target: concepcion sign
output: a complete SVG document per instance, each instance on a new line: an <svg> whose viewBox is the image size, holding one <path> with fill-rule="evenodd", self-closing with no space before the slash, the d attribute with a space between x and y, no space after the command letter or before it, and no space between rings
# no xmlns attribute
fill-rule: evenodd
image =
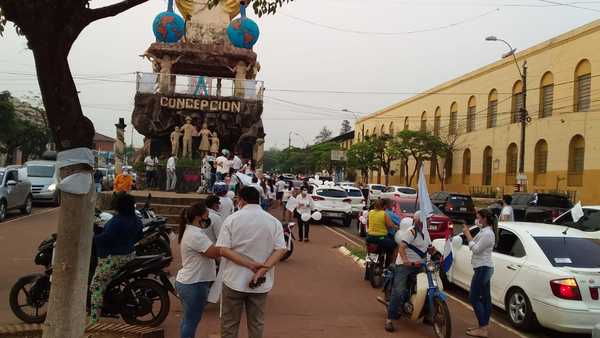
<svg viewBox="0 0 600 338"><path fill-rule="evenodd" d="M197 110L207 112L220 112L241 113L241 101L219 100L215 100L203 98L185 98L161 96L160 99L160 106L171 109L184 110Z"/></svg>

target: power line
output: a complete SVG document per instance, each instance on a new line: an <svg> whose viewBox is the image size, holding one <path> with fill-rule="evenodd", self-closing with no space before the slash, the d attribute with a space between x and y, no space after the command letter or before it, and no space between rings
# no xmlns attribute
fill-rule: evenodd
<svg viewBox="0 0 600 338"><path fill-rule="evenodd" d="M564 6L579 9L591 11L596 12L600 12L600 10L592 8L580 6L570 3L565 3L548 0L538 0L538 1L559 6Z"/></svg>

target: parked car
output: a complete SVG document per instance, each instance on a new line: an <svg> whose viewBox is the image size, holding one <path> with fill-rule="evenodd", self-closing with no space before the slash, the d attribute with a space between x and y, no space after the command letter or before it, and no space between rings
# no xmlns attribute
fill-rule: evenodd
<svg viewBox="0 0 600 338"><path fill-rule="evenodd" d="M337 182L336 185L342 187L356 187L355 183L353 182L345 181L341 181L343 182Z"/></svg>
<svg viewBox="0 0 600 338"><path fill-rule="evenodd" d="M405 197L415 197L417 196L417 192L414 188L402 186L388 186L380 195L381 198L388 199L398 198Z"/></svg>
<svg viewBox="0 0 600 338"><path fill-rule="evenodd" d="M348 196L351 200L351 204L352 212L353 216L356 216L366 208L366 200L362 193L360 189L350 186L341 186L347 192Z"/></svg>
<svg viewBox="0 0 600 338"><path fill-rule="evenodd" d="M377 184L368 184L369 192L369 199L371 200L375 200L380 197L381 193L386 189L386 186L385 185Z"/></svg>
<svg viewBox="0 0 600 338"><path fill-rule="evenodd" d="M551 193L531 193L519 192L512 195L512 205L514 212L515 221L537 222L544 223L552 223L553 219L572 208L573 205L566 195ZM501 208L498 204L494 204L489 207L497 216L500 212Z"/></svg>
<svg viewBox="0 0 600 338"><path fill-rule="evenodd" d="M583 209L584 215L576 222L574 222L570 210L564 213L553 221L553 224L558 225L565 227L574 228L585 232L592 237L600 240L600 206L584 206ZM569 229L565 228L564 231L569 232Z"/></svg>
<svg viewBox="0 0 600 338"><path fill-rule="evenodd" d="M39 161L29 161L25 163L27 170L28 179L31 183L31 189L34 202L45 203L50 203L57 206L60 205L60 192L57 188L58 182L58 172L55 161Z"/></svg>
<svg viewBox="0 0 600 338"><path fill-rule="evenodd" d="M453 235L453 223L450 217L446 216L440 209L433 205L433 214L428 225L428 229L431 239L446 238L447 234ZM419 206L416 196L414 197L402 197L394 199L399 212L398 213L401 218L408 217L413 217L413 215Z"/></svg>
<svg viewBox="0 0 600 338"><path fill-rule="evenodd" d="M4 220L8 211L16 209L20 210L24 214L30 214L32 210L33 197L31 191L31 184L27 177L27 169L21 166L8 166L4 168L0 168L0 222Z"/></svg>
<svg viewBox="0 0 600 338"><path fill-rule="evenodd" d="M339 187L331 186L321 186L314 189L311 195L314 202L314 208L322 214L323 219L340 219L345 227L349 227L352 220L352 199L350 198L345 190Z"/></svg>
<svg viewBox="0 0 600 338"><path fill-rule="evenodd" d="M497 243L492 254L492 258L495 268L491 283L492 303L506 311L511 324L517 328L527 330L535 327L537 321L542 326L563 332L574 333L590 333L600 317L600 302L598 295L600 288L600 240L592 238L586 233L577 229L572 229L565 233L563 226L524 222L500 222L497 237ZM457 285L462 289L469 290L473 271L471 264L471 253L464 235L460 235L453 242L453 264L447 274L443 274L442 279ZM433 246L443 253L445 239L433 240ZM474 235L479 231L479 227L472 227L470 232Z"/></svg>
<svg viewBox="0 0 600 338"><path fill-rule="evenodd" d="M431 202L441 210L454 221L461 221L471 225L475 223L476 213L475 207L471 196L463 194L450 192L441 191L430 194Z"/></svg>

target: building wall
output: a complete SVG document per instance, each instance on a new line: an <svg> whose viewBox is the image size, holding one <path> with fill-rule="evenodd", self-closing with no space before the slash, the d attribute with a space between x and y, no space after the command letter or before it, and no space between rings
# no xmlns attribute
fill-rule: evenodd
<svg viewBox="0 0 600 338"><path fill-rule="evenodd" d="M94 142L95 150L100 151L106 151L110 152L114 151L114 143L116 142L108 141L96 141Z"/></svg>
<svg viewBox="0 0 600 338"><path fill-rule="evenodd" d="M589 24L518 53L517 58L520 65L526 60L528 65L527 109L532 120L527 129L525 152L525 170L528 177L528 190L550 190L557 188L557 177L566 179L558 181L559 190L577 190L577 196L585 203L600 203L600 191L593 184L600 176L600 79L600 19ZM506 58L436 87L422 94L381 110L358 121L355 126L355 140L359 141L366 135L380 134L389 129L391 122L396 132L402 129L407 120L409 129L418 130L425 119L428 131L433 129L436 110L440 121L439 135L443 138L448 138L451 106L456 103L458 118L458 137L456 141L457 150L453 155L452 176L445 189L466 192L473 186L482 186L483 154L486 147L492 147L492 188L512 192L512 186L506 185L505 177L508 146L514 142L519 146L520 134L520 124L510 122L513 97L513 87L520 77L512 58ZM576 112L574 106L576 66L585 58L591 65L591 106L588 112ZM569 143L576 134L585 138L585 150L583 182L582 186L568 186L566 181L569 155ZM542 139L547 142L548 150L546 179L544 184L534 185L534 151L536 143ZM541 85L544 74L548 71L552 73L554 86L553 108L551 117L540 118ZM488 97L494 88L497 92L497 127L487 128ZM461 183L463 155L465 148L471 151L471 172L469 185ZM476 107L474 131L467 132L467 112L470 103ZM390 184L401 184L401 179L398 175L391 178ZM441 188L437 178L431 188L435 190ZM494 48L494 46L481 46L481 48ZM372 175L375 182L378 175ZM428 174L430 164L425 169Z"/></svg>

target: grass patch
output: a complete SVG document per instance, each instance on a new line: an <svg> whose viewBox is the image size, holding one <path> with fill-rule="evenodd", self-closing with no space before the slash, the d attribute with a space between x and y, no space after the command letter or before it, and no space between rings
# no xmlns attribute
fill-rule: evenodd
<svg viewBox="0 0 600 338"><path fill-rule="evenodd" d="M349 244L351 245L347 245L347 249L350 251L352 255L359 257L359 258L364 260L366 257L366 251L364 247L360 247L353 245Z"/></svg>

